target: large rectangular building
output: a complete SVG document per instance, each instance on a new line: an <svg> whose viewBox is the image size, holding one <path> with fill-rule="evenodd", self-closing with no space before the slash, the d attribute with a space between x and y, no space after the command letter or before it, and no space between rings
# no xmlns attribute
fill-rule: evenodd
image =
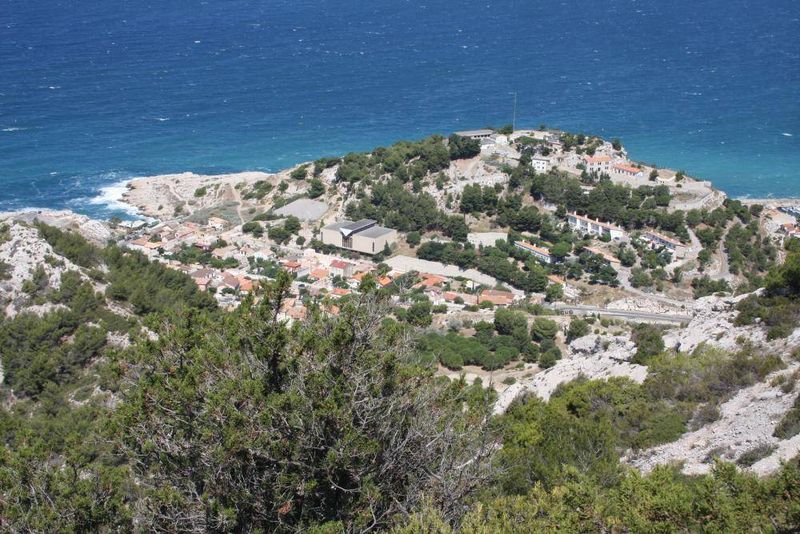
<svg viewBox="0 0 800 534"><path fill-rule="evenodd" d="M344 220L323 227L321 233L322 243L367 254L374 254L382 252L385 246L390 246L397 241L397 230L378 226L376 221L369 219L363 219L355 222Z"/></svg>
<svg viewBox="0 0 800 534"><path fill-rule="evenodd" d="M479 140L491 138L495 133L492 129L478 129L476 130L472 130L460 131L454 132L455 135L466 138Z"/></svg>
<svg viewBox="0 0 800 534"><path fill-rule="evenodd" d="M611 224L602 222L599 220L594 220L588 217L580 215L576 213L572 213L567 216L569 226L581 233L595 235L599 237L606 236L612 239L622 239L626 235L623 229Z"/></svg>

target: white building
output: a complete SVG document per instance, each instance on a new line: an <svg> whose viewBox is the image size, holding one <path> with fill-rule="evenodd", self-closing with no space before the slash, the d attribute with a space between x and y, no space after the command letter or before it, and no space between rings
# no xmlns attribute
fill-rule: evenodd
<svg viewBox="0 0 800 534"><path fill-rule="evenodd" d="M344 261L339 259L334 259L330 264L330 271L331 275L335 276L339 276L343 278L348 278L352 276L354 270L354 266L352 263Z"/></svg>
<svg viewBox="0 0 800 534"><path fill-rule="evenodd" d="M683 252L685 246L679 241L653 231L646 231L642 236L644 240L650 243L651 247L655 248L662 247L673 253Z"/></svg>
<svg viewBox="0 0 800 534"><path fill-rule="evenodd" d="M583 161L586 167L587 172L609 173L611 166L612 158L609 156L599 155L601 156L584 156Z"/></svg>
<svg viewBox="0 0 800 534"><path fill-rule="evenodd" d="M616 164L612 167L615 174L629 177L640 178L644 176L643 170L634 166L626 164Z"/></svg>
<svg viewBox="0 0 800 534"><path fill-rule="evenodd" d="M576 213L567 214L568 225L575 230L583 234L595 235L599 237L607 236L611 239L616 240L624 238L626 235L625 231L621 228L611 224L602 222Z"/></svg>
<svg viewBox="0 0 800 534"><path fill-rule="evenodd" d="M538 173L542 173L546 172L553 166L549 158L539 157L531 157L531 164L534 170Z"/></svg>
<svg viewBox="0 0 800 534"><path fill-rule="evenodd" d="M549 249L537 246L527 242L519 241L514 243L516 247L530 253L539 261L546 264L554 263L555 259L550 253Z"/></svg>
<svg viewBox="0 0 800 534"><path fill-rule="evenodd" d="M374 254L382 252L386 246L390 246L397 241L397 230L378 226L376 221L369 219L363 219L356 222L345 220L328 225L322 228L321 235L323 243L337 247L369 254Z"/></svg>

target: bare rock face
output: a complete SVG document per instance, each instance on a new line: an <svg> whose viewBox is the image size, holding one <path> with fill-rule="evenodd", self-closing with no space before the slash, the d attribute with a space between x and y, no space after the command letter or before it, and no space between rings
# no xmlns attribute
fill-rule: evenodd
<svg viewBox="0 0 800 534"><path fill-rule="evenodd" d="M683 311L673 306L669 306L663 303L650 299L639 297L628 297L610 302L606 307L610 309L649 313L666 314L679 314Z"/></svg>
<svg viewBox="0 0 800 534"><path fill-rule="evenodd" d="M777 385L772 385L771 379L778 375L788 375L796 371L800 366L795 364L762 382L743 389L721 406L719 419L695 431L685 434L677 441L658 446L625 458L628 463L646 472L661 464L682 463L684 474L704 474L712 470L714 458L718 457L724 460L733 461L758 447L770 447L774 449L765 457L748 468L762 476L778 470L781 462L791 459L800 452L800 434L788 440L780 440L772 435L777 425L792 405L800 390L796 387L794 392L783 393Z"/></svg>
<svg viewBox="0 0 800 534"><path fill-rule="evenodd" d="M31 224L38 220L48 225L67 231L74 231L96 245L105 245L112 236L112 232L106 223L69 211L48 210L42 209L32 209L0 214L0 221L13 222L20 222Z"/></svg>
<svg viewBox="0 0 800 534"><path fill-rule="evenodd" d="M763 329L756 326L746 326L738 327L733 324L737 314L736 305L751 294L745 294L734 297L725 297L709 296L696 300L694 306L694 316L686 328L669 331L664 336L664 342L667 348L672 348L682 352L691 352L704 343L725 350L736 351L740 345L738 339L743 338L757 344L766 342L766 338Z"/></svg>
<svg viewBox="0 0 800 534"><path fill-rule="evenodd" d="M636 351L636 345L626 336L604 336L591 334L574 340L569 344L570 354L574 357L590 357L594 355L601 355L606 358L620 362L626 362L630 360Z"/></svg>
<svg viewBox="0 0 800 534"><path fill-rule="evenodd" d="M41 238L37 229L17 222L11 222L8 231L8 239L0 245L0 261L8 265L7 279L0 281L0 305L4 307L7 315L14 315L23 309L36 313L44 313L51 310L46 307L34 308L29 306L28 297L22 290L24 282L31 279L36 269L41 266L45 273L48 286L52 288L60 287L61 277L64 272L71 270L81 272L82 269L65 258L56 255L51 246ZM51 258L58 261L47 261Z"/></svg>
<svg viewBox="0 0 800 534"><path fill-rule="evenodd" d="M647 367L629 362L635 351L635 346L627 336L611 336L589 335L575 340L570 344L568 355L559 361L552 367L527 379L512 385L500 394L494 408L494 414L502 414L520 394L531 393L536 395L547 401L558 386L583 376L589 379L606 379L614 377L626 377L638 383L643 382L647 375Z"/></svg>

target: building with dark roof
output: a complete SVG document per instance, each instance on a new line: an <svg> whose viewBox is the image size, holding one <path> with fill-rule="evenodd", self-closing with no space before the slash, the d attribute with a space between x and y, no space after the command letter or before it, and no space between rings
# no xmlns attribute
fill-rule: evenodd
<svg viewBox="0 0 800 534"><path fill-rule="evenodd" d="M478 129L476 130L470 130L460 131L454 132L455 135L466 138L473 139L487 139L492 137L496 133L490 129Z"/></svg>
<svg viewBox="0 0 800 534"><path fill-rule="evenodd" d="M321 235L323 243L341 248L369 254L375 254L383 251L386 246L390 246L397 241L397 230L378 226L376 221L369 219L363 219L355 222L345 220L330 224L322 228Z"/></svg>

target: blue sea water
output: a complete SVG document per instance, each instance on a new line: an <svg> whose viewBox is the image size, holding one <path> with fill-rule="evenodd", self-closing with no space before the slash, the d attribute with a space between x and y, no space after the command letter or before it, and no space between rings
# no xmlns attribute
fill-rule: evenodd
<svg viewBox="0 0 800 534"><path fill-rule="evenodd" d="M102 188L134 176L190 170L211 173L256 169L277 170L300 161L388 144L395 140L511 122L513 91L518 93L517 126L546 125L622 138L634 158L675 168L708 179L733 196L800 196L800 2L793 0L614 0L598 1L494 0L205 0L47 0L0 0L0 210L28 207L64 207L101 217L117 214L120 207L103 203Z"/></svg>

